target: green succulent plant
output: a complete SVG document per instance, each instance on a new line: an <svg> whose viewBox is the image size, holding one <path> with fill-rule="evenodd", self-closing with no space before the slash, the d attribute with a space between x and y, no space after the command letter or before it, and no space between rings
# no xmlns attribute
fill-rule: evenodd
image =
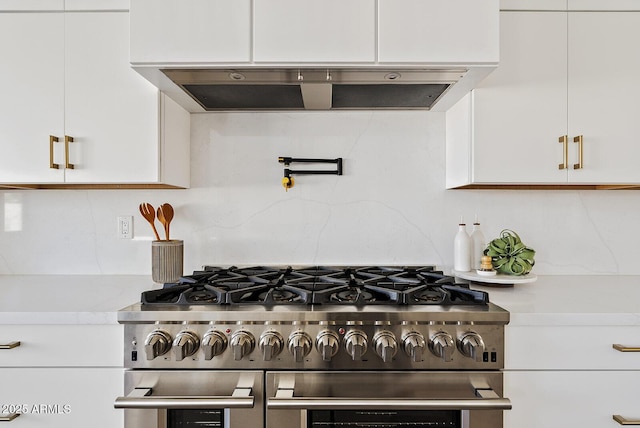
<svg viewBox="0 0 640 428"><path fill-rule="evenodd" d="M484 251L484 255L491 257L493 268L499 273L511 275L525 275L529 273L534 265L535 251L524 244L517 233L511 230L506 229L500 232L500 237L493 240L489 243Z"/></svg>

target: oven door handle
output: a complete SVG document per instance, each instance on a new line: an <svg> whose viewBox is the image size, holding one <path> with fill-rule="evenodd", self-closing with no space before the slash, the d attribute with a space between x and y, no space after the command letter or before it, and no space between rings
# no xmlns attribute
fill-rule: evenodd
<svg viewBox="0 0 640 428"><path fill-rule="evenodd" d="M254 408L255 398L250 395L251 391L250 388L236 388L231 396L151 396L152 388L135 388L129 396L121 397L117 397L114 404L114 408L121 409L188 409L211 408Z"/></svg>
<svg viewBox="0 0 640 428"><path fill-rule="evenodd" d="M394 410L510 410L512 406L509 398L463 399L417 399L413 398L399 399L346 398L314 397L280 398L275 397L267 399L267 408L272 409L322 410L358 409L367 410L375 409Z"/></svg>

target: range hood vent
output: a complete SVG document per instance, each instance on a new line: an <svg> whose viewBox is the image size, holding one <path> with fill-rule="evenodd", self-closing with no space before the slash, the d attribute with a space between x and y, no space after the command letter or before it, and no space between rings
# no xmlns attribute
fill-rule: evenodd
<svg viewBox="0 0 640 428"><path fill-rule="evenodd" d="M182 89L206 111L246 110L251 111L278 110L332 110L413 109L430 110L453 84L465 75L467 69L430 69L426 70L370 69L239 69L230 70L166 69L162 72Z"/></svg>

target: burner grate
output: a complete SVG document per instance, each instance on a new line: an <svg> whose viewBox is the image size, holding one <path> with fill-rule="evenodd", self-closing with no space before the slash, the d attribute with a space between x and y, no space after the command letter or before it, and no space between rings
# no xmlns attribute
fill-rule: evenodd
<svg viewBox="0 0 640 428"><path fill-rule="evenodd" d="M430 266L387 267L381 266L334 267L316 266L297 269L290 267L278 268L258 266L239 268L234 266L226 268L206 265L202 270L181 278L177 283L165 284L164 289L142 292L141 304L204 305L247 305L326 304L362 306L375 304L398 305L487 305L489 301L487 292L470 289L466 284L457 284L454 278Z"/></svg>

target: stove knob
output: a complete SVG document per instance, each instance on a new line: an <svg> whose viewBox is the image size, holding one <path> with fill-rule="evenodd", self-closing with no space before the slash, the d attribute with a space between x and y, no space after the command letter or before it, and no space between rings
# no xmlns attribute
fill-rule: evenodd
<svg viewBox="0 0 640 428"><path fill-rule="evenodd" d="M424 336L420 333L413 331L411 331L404 336L403 341L403 347L406 354L411 358L413 362L423 362L423 354L426 346L426 342Z"/></svg>
<svg viewBox="0 0 640 428"><path fill-rule="evenodd" d="M316 349L322 356L323 361L331 361L331 358L337 354L339 346L339 336L334 331L330 330L324 330L319 332L316 339Z"/></svg>
<svg viewBox="0 0 640 428"><path fill-rule="evenodd" d="M290 353L294 356L295 362L302 362L306 356L310 353L312 346L312 340L310 336L306 333L302 331L294 331L289 337L289 343L288 348Z"/></svg>
<svg viewBox="0 0 640 428"><path fill-rule="evenodd" d="M238 330L232 334L231 339L230 345L233 351L234 360L238 361L253 351L255 347L255 341L254 337L250 332L242 330Z"/></svg>
<svg viewBox="0 0 640 428"><path fill-rule="evenodd" d="M432 353L436 356L441 358L445 362L449 362L452 360L453 354L455 347L455 342L452 336L445 332L442 331L435 334L431 339L429 344L429 348Z"/></svg>
<svg viewBox="0 0 640 428"><path fill-rule="evenodd" d="M376 354L382 358L383 362L387 363L390 362L397 352L397 342L395 336L392 332L386 331L379 331L373 338L373 343Z"/></svg>
<svg viewBox="0 0 640 428"><path fill-rule="evenodd" d="M191 356L195 354L199 348L200 344L199 338L192 332L184 330L178 333L174 339L173 344L173 350L176 361L180 361L187 357Z"/></svg>
<svg viewBox="0 0 640 428"><path fill-rule="evenodd" d="M485 347L485 345L480 335L474 332L467 332L459 339L458 345L460 352L464 355L476 361L482 361L483 354Z"/></svg>
<svg viewBox="0 0 640 428"><path fill-rule="evenodd" d="M204 356L205 360L210 360L214 357L222 354L227 346L227 339L225 335L221 332L216 330L208 330L202 338L202 348L204 352Z"/></svg>
<svg viewBox="0 0 640 428"><path fill-rule="evenodd" d="M367 350L367 337L365 333L359 330L350 330L345 334L344 341L345 348L348 354L352 357L353 361L360 360Z"/></svg>
<svg viewBox="0 0 640 428"><path fill-rule="evenodd" d="M162 330L157 329L151 332L147 337L145 341L145 349L147 360L152 360L159 356L163 355L168 352L171 347L172 338L168 333Z"/></svg>
<svg viewBox="0 0 640 428"><path fill-rule="evenodd" d="M262 351L264 361L271 361L273 357L276 357L282 351L284 343L282 336L276 331L266 331L261 334L259 342L259 346Z"/></svg>

